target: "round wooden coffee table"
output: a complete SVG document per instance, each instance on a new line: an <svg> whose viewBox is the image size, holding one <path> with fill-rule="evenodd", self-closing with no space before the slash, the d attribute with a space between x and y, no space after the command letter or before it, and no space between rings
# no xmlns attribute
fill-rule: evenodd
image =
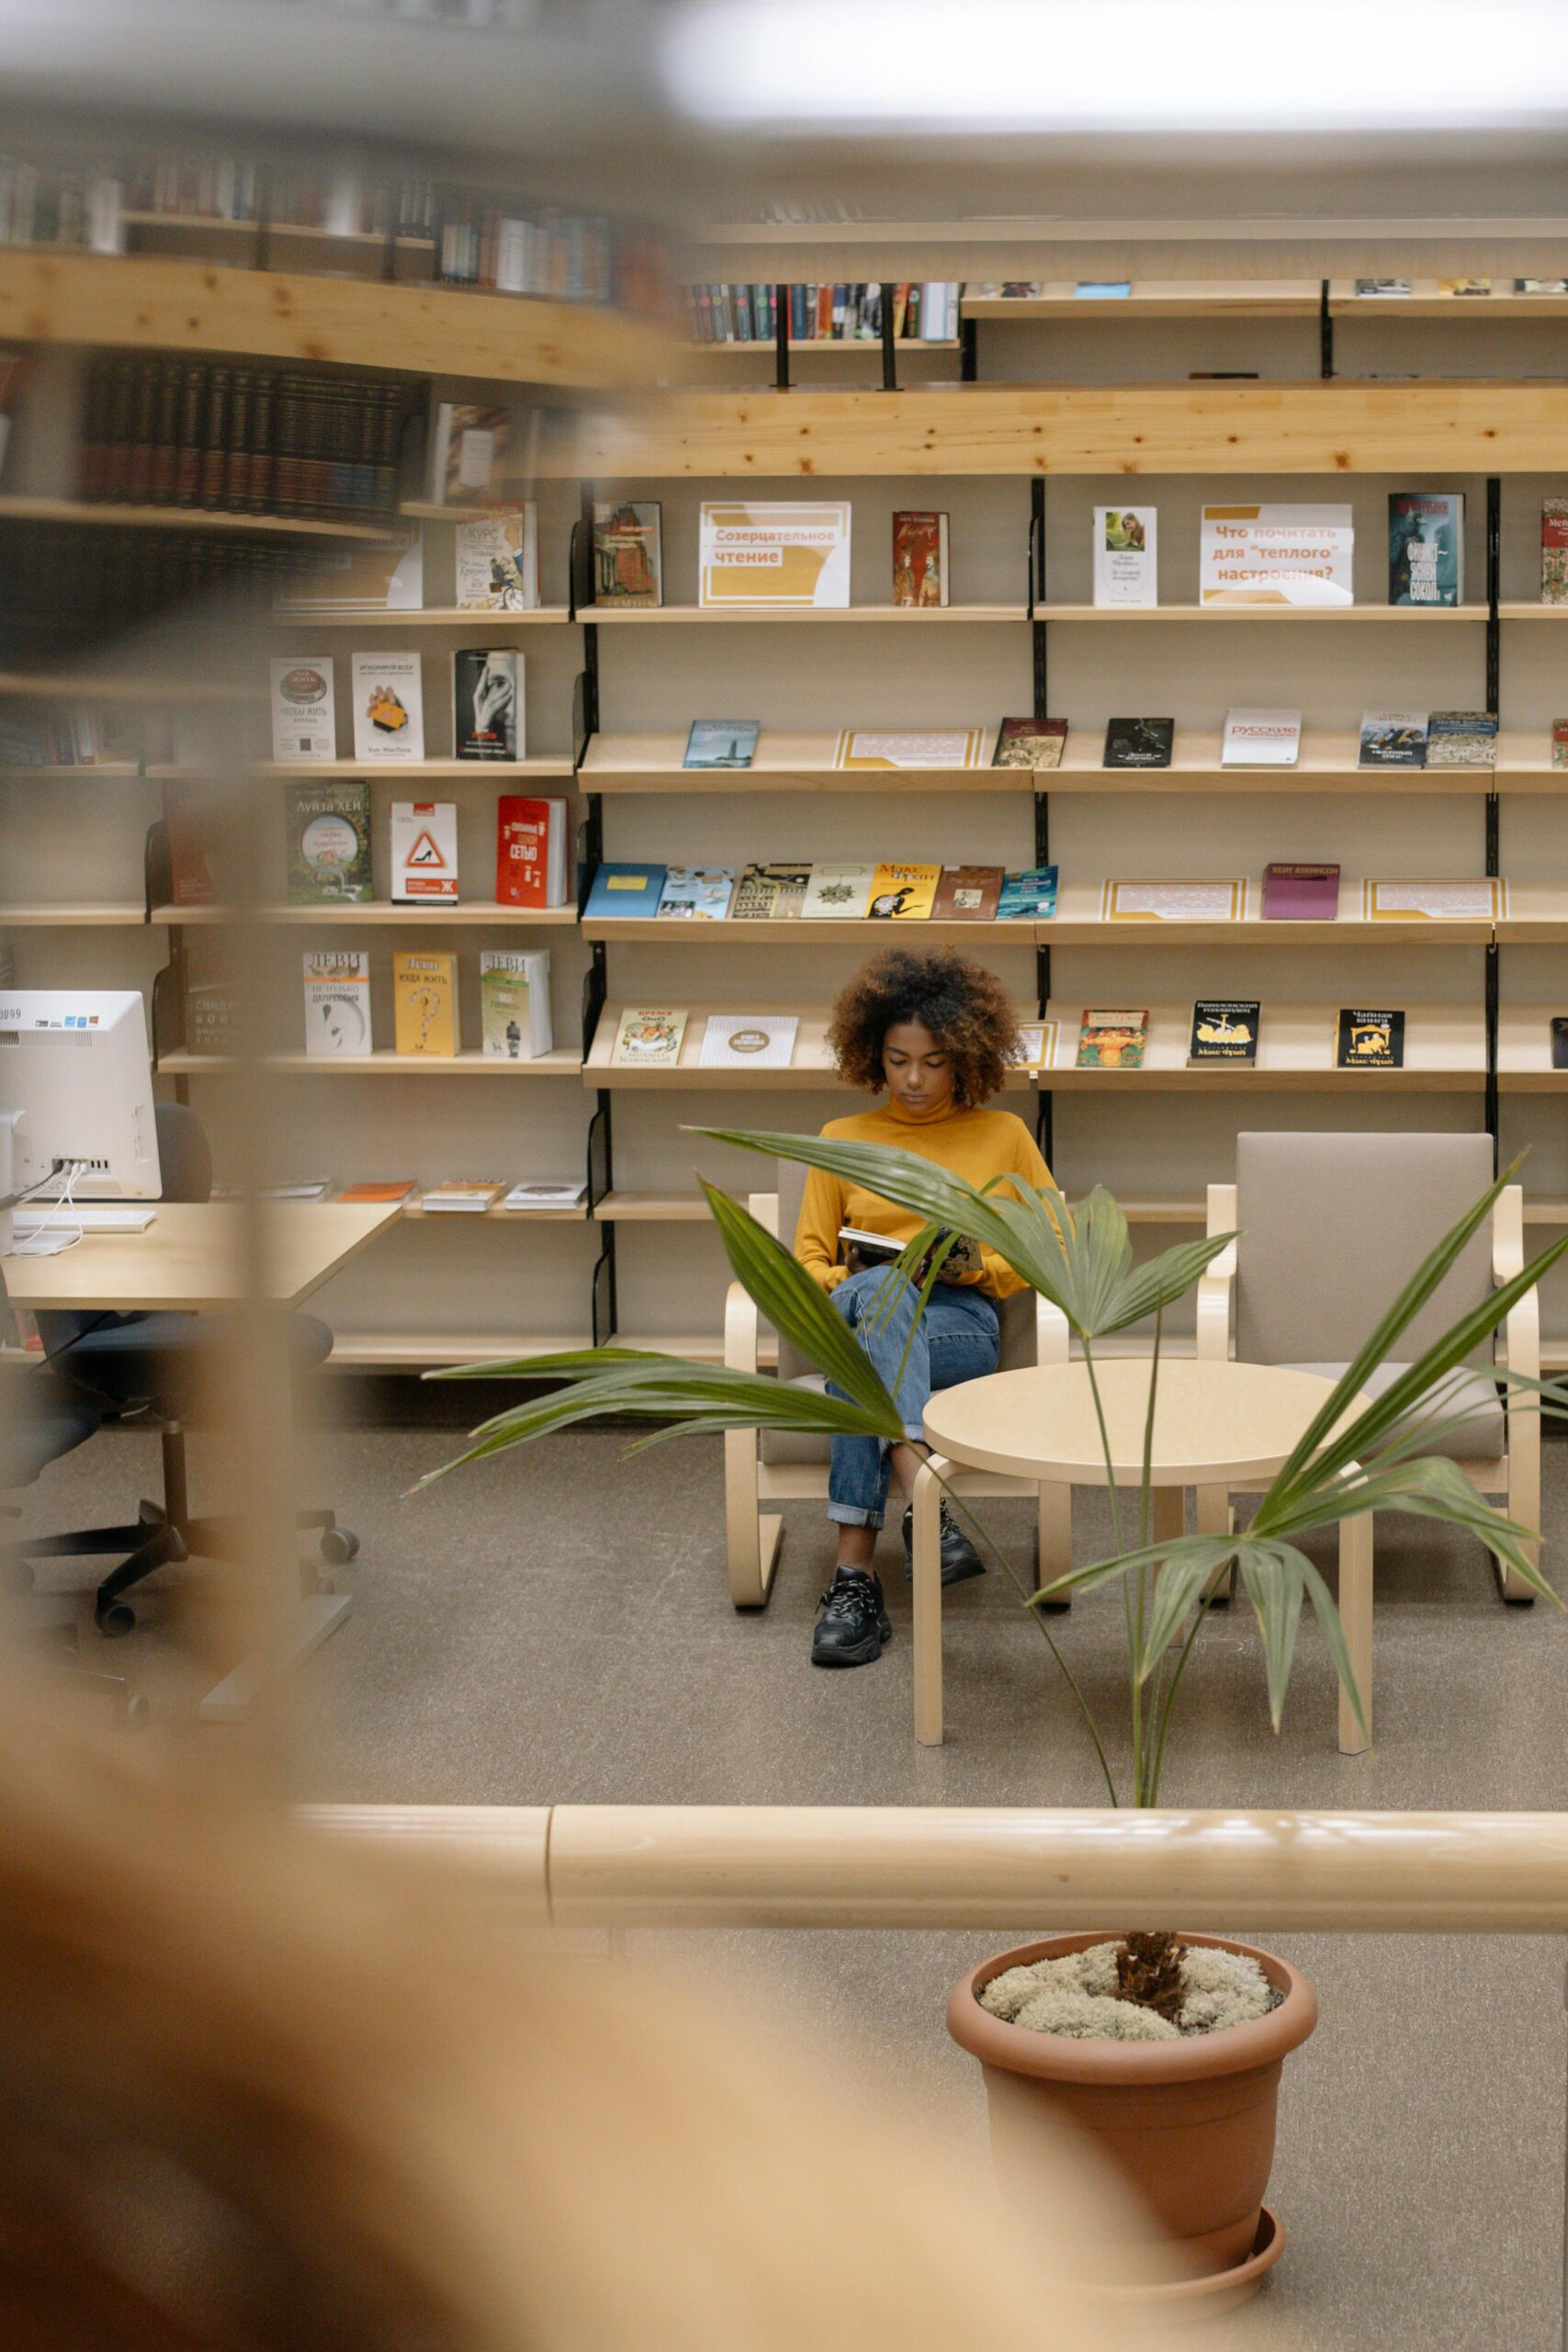
<svg viewBox="0 0 1568 2352"><path fill-rule="evenodd" d="M1077 1362L996 1374L936 1393L926 1407L923 1429L932 1457L916 1479L913 1530L913 1645L916 1737L924 1745L943 1738L939 1477L953 1464L1003 1473L1047 1485L1108 1486L1104 1451L1087 1371ZM1179 1359L1161 1361L1151 1453L1152 1523L1154 1540L1171 1539L1183 1532L1185 1489L1197 1488L1199 1529L1218 1535L1228 1529L1230 1494L1264 1488L1282 1466L1332 1389L1326 1377L1280 1367ZM1150 1365L1129 1358L1096 1366L1115 1478L1136 1510L1147 1419ZM1370 1731L1371 1716L1372 1521L1369 1514L1340 1523L1338 1606ZM1339 1748L1359 1754L1368 1744L1342 1692L1339 1703Z"/></svg>

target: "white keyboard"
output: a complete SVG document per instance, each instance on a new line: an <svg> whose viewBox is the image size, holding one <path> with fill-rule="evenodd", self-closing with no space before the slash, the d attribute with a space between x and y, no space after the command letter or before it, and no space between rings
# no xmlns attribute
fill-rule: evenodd
<svg viewBox="0 0 1568 2352"><path fill-rule="evenodd" d="M141 1232L155 1219L156 1208L140 1204L108 1203L75 1204L64 1211L56 1204L28 1204L14 1211L14 1229L20 1236L37 1232L47 1221L53 1229L66 1230L75 1227L85 1232Z"/></svg>

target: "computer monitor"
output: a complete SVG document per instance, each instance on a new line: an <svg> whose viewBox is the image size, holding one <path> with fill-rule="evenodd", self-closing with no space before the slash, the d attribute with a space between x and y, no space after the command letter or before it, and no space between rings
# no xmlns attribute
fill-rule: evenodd
<svg viewBox="0 0 1568 2352"><path fill-rule="evenodd" d="M61 1186L46 1181L76 1166L75 1199L159 1198L161 1182L151 1066L142 999L136 991L86 991L0 989L0 1198L43 1186L39 1198L50 1198ZM4 1164L8 1144L11 1165L7 1182Z"/></svg>

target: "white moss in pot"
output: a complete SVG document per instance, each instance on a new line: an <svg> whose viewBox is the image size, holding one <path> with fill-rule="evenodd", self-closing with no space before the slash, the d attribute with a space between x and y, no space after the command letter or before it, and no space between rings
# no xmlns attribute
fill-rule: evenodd
<svg viewBox="0 0 1568 2352"><path fill-rule="evenodd" d="M1186 1998L1175 2023L1151 2007L1118 1996L1117 1941L1111 1939L1071 1954L1007 1970L986 1984L978 1996L980 2005L996 2018L1030 2030L1082 2039L1100 2038L1128 2041L1168 2041L1250 2022L1277 2007L1279 1996L1256 1962L1245 1955L1209 1946L1181 1947L1181 1977Z"/></svg>

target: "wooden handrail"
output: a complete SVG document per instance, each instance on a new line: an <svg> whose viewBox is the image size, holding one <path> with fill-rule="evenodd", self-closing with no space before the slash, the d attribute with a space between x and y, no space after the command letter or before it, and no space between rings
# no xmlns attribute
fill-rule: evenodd
<svg viewBox="0 0 1568 2352"><path fill-rule="evenodd" d="M412 1845L486 1871L525 1917L563 1927L1067 1928L1166 1919L1190 1930L1337 1931L1495 1934L1568 1934L1568 1813L1446 1813L585 1805L544 1807L309 1805L300 1817L331 1834Z"/></svg>

